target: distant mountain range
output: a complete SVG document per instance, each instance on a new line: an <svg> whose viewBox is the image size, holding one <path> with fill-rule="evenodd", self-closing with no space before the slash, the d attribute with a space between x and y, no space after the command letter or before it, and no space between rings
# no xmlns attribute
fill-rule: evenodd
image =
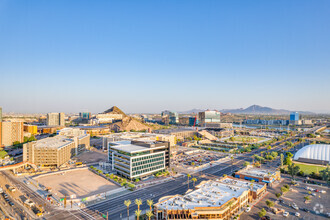
<svg viewBox="0 0 330 220"><path fill-rule="evenodd" d="M283 115L290 114L290 112L294 112L293 111L282 109L275 109L268 107L264 107L257 105L253 105L251 106L246 108L232 109L226 109L218 110L223 113L242 114L256 114L275 115ZM201 111L205 111L202 109L194 109L186 111L182 112L178 112L181 114L188 114L197 113ZM301 114L314 114L316 113L305 111L296 111L299 112Z"/></svg>

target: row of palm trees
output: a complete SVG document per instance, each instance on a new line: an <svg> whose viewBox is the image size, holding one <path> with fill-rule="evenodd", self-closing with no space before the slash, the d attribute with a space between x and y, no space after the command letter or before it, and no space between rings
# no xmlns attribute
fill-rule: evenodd
<svg viewBox="0 0 330 220"><path fill-rule="evenodd" d="M197 180L198 179L194 177L191 179L193 181L193 185L195 189L195 183ZM188 182L187 180L188 186L188 190L189 188L189 178L191 178L191 175L189 174L187 174Z"/></svg>
<svg viewBox="0 0 330 220"><path fill-rule="evenodd" d="M135 214L138 220L139 220L140 216L141 216L141 212L140 207L142 204L143 203L141 199L135 199L135 201L134 201L138 208L139 209L135 211ZM153 201L154 200L147 200L147 203L150 208L151 209L146 212L146 215L148 218L150 220L153 215L152 209ZM131 200L125 200L124 203L127 208L127 219L129 219L129 207L132 203Z"/></svg>

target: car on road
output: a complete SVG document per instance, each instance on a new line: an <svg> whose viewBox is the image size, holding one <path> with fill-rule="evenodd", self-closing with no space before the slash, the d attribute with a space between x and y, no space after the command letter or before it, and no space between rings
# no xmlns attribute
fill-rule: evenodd
<svg viewBox="0 0 330 220"><path fill-rule="evenodd" d="M308 213L311 212L306 208L302 208L302 210Z"/></svg>
<svg viewBox="0 0 330 220"><path fill-rule="evenodd" d="M296 217L299 217L300 215L299 211L298 213L297 211L295 214Z"/></svg>
<svg viewBox="0 0 330 220"><path fill-rule="evenodd" d="M284 212L283 215L284 217L288 217L289 216L289 212Z"/></svg>
<svg viewBox="0 0 330 220"><path fill-rule="evenodd" d="M316 193L312 193L313 196L316 196Z"/></svg>
<svg viewBox="0 0 330 220"><path fill-rule="evenodd" d="M319 191L323 194L325 194L327 192L324 190Z"/></svg>
<svg viewBox="0 0 330 220"><path fill-rule="evenodd" d="M248 206L245 211L246 212L250 212L251 210L250 206L249 208Z"/></svg>

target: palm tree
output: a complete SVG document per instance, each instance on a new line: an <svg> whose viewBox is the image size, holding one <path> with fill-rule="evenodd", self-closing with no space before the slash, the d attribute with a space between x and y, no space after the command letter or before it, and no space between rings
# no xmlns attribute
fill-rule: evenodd
<svg viewBox="0 0 330 220"><path fill-rule="evenodd" d="M140 205L142 205L142 200L140 199L135 199L135 203L138 207L139 212L140 210Z"/></svg>
<svg viewBox="0 0 330 220"><path fill-rule="evenodd" d="M231 172L233 172L233 162L234 158L232 154L230 158L231 160Z"/></svg>
<svg viewBox="0 0 330 220"><path fill-rule="evenodd" d="M189 188L189 178L192 176L189 174L187 174L188 182L187 180L188 184L188 190Z"/></svg>
<svg viewBox="0 0 330 220"><path fill-rule="evenodd" d="M147 204L148 204L150 208L150 212L152 210L153 200L147 200Z"/></svg>
<svg viewBox="0 0 330 220"><path fill-rule="evenodd" d="M195 189L195 183L197 180L197 178L193 177L195 178L192 178L193 184Z"/></svg>
<svg viewBox="0 0 330 220"><path fill-rule="evenodd" d="M252 192L253 188L255 180L253 178L251 181L250 187L251 185L251 190Z"/></svg>
<svg viewBox="0 0 330 220"><path fill-rule="evenodd" d="M129 207L131 204L131 200L125 200L124 203L126 207L127 205L127 216L129 220Z"/></svg>
<svg viewBox="0 0 330 220"><path fill-rule="evenodd" d="M141 210L135 210L135 214L137 218L137 220L141 219L139 218L141 214Z"/></svg>
<svg viewBox="0 0 330 220"><path fill-rule="evenodd" d="M148 217L148 220L150 220L153 215L152 211L151 210L146 212L146 216Z"/></svg>

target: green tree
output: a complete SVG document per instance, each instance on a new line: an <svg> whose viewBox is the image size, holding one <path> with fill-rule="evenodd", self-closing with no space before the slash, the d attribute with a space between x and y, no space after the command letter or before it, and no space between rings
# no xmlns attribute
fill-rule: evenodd
<svg viewBox="0 0 330 220"><path fill-rule="evenodd" d="M330 169L329 165L327 165L326 169L320 171L321 176L322 178L322 180L326 181L329 185L330 181Z"/></svg>
<svg viewBox="0 0 330 220"><path fill-rule="evenodd" d="M311 200L309 196L305 196L304 198L306 202L307 201Z"/></svg>
<svg viewBox="0 0 330 220"><path fill-rule="evenodd" d="M289 189L285 187L281 187L281 189L280 189L282 193L283 194L289 191Z"/></svg>
<svg viewBox="0 0 330 220"><path fill-rule="evenodd" d="M251 164L247 161L245 161L243 165L246 167Z"/></svg>
<svg viewBox="0 0 330 220"><path fill-rule="evenodd" d="M131 204L131 200L125 200L124 203L127 208L127 217L128 215L127 219L129 220L129 207Z"/></svg>
<svg viewBox="0 0 330 220"><path fill-rule="evenodd" d="M274 195L278 198L281 197L281 193L277 193Z"/></svg>
<svg viewBox="0 0 330 220"><path fill-rule="evenodd" d="M292 156L294 155L290 152L286 152L286 156L290 158L294 157Z"/></svg>
<svg viewBox="0 0 330 220"><path fill-rule="evenodd" d="M258 214L260 218L264 217L267 213L265 209L263 209L265 208L261 209L260 213L259 211Z"/></svg>
<svg viewBox="0 0 330 220"><path fill-rule="evenodd" d="M274 206L274 202L270 201L271 200L266 200L266 205L270 208Z"/></svg>
<svg viewBox="0 0 330 220"><path fill-rule="evenodd" d="M294 164L288 165L287 169L288 167L288 172L292 177L293 180L294 178L294 176L297 175L298 171L299 173L300 168L301 167L297 166L293 163Z"/></svg>

